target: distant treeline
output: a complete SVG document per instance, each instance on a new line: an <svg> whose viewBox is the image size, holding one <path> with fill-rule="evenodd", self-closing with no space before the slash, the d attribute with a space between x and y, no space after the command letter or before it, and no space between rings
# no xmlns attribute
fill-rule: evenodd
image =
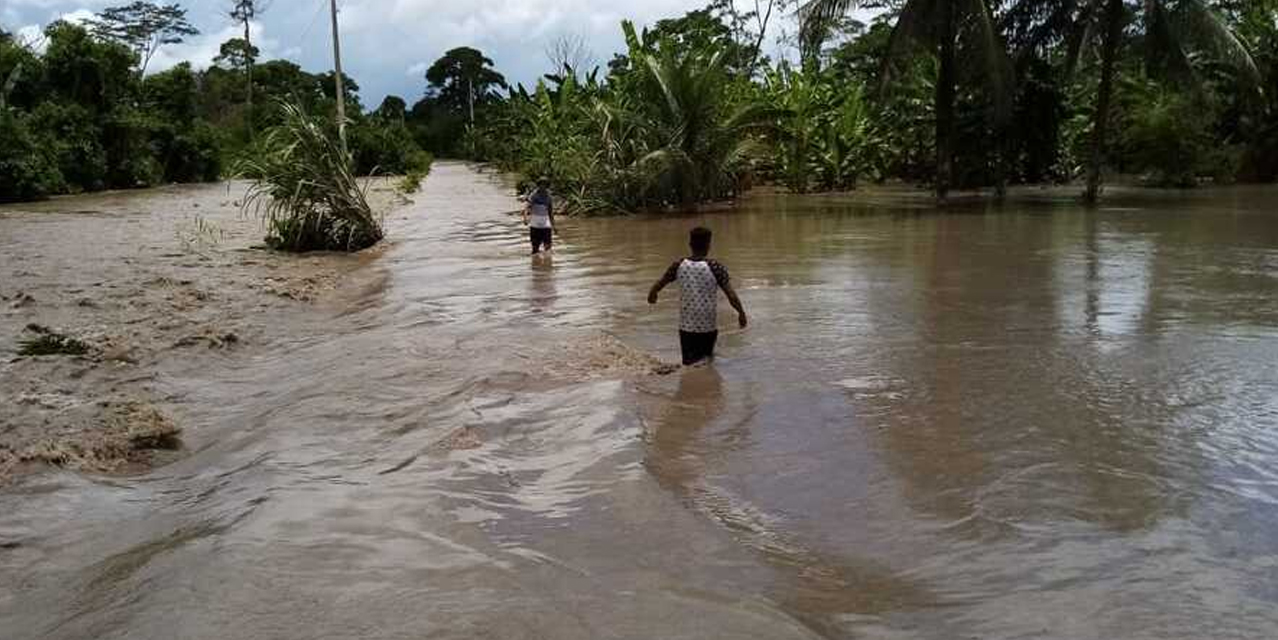
<svg viewBox="0 0 1278 640"><path fill-rule="evenodd" d="M312 115L333 123L335 94L333 73L312 74L285 60L254 62L248 83L249 65L257 50L240 38L225 43L214 65L201 72L184 63L163 72L142 75L145 53L86 27L56 21L46 29L42 52L0 31L0 201L28 200L56 194L148 186L174 182L211 181L227 176L240 158L251 157L264 132L284 120L283 103L295 104ZM402 99L390 99L377 111L365 112L359 102L355 80L346 77L345 85L351 158L357 174L403 174L428 167L429 158L406 127Z"/></svg>
<svg viewBox="0 0 1278 640"><path fill-rule="evenodd" d="M851 189L866 181L902 180L934 188L942 198L950 188L1001 188L1017 183L1078 182L1094 197L1104 174L1129 174L1157 186L1191 186L1201 182L1272 181L1278 176L1278 0L903 0L866 2L762 0L744 13L730 0L713 0L708 7L639 30L625 24L627 50L596 66L583 42L560 39L547 48L548 72L534 86L510 85L481 51L464 46L449 51L426 71L423 97L412 104L392 95L371 112L362 108L355 80L344 77L351 153L356 172L409 173L429 154L486 161L527 176L547 175L576 211L631 211L728 198L759 181L775 182L798 192ZM227 41L212 67L199 72L184 64L160 73L143 73L155 48L193 33L178 6L138 3L106 10L88 29L59 22L48 27L42 54L0 32L0 199L217 178L238 158L251 157L262 132L280 123L282 101L331 123L335 101L333 75L308 73L284 59L258 62L258 52L246 38ZM770 59L763 35L781 23L791 61ZM247 26L256 9L255 0L237 0L231 17ZM852 20L847 11L855 5L879 10L868 25ZM137 23L153 30L138 37Z"/></svg>
<svg viewBox="0 0 1278 640"><path fill-rule="evenodd" d="M432 132L419 138L431 148L489 161L528 175L549 175L574 208L586 211L629 210L688 204L731 196L758 180L774 181L797 191L853 189L860 181L902 180L933 187L942 198L950 188L1002 188L1009 184L1077 181L1094 198L1104 173L1133 175L1154 186L1191 186L1202 182L1273 181L1278 174L1278 0L968 0L910 0L859 3L837 0L757 3L758 11L740 12L731 0L713 0L710 6L638 31L626 26L628 49L601 68L585 68L564 57L533 87L508 87L481 52L463 48L449 53L435 90L412 110L411 123ZM760 45L769 20L787 20L792 62L769 60ZM868 25L853 20L846 11L857 6L879 10Z"/></svg>

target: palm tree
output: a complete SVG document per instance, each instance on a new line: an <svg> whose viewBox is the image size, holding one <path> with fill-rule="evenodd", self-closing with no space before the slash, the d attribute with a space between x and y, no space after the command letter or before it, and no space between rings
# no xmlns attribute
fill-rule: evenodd
<svg viewBox="0 0 1278 640"><path fill-rule="evenodd" d="M1196 79L1195 62L1202 55L1226 63L1243 72L1244 77L1253 80L1259 76L1253 60L1240 39L1236 37L1222 15L1211 8L1205 0L1021 0L1009 10L1009 24L1018 24L1026 33L1026 48L1035 48L1058 42L1066 44L1070 72L1077 67L1081 56L1099 46L1100 77L1093 119L1085 198L1088 203L1095 203L1099 196L1110 119L1113 90L1117 63L1130 39L1125 37L1130 29L1137 27L1145 48L1146 72L1180 83L1192 82Z"/></svg>
<svg viewBox="0 0 1278 640"><path fill-rule="evenodd" d="M884 63L886 73L894 65L907 58L915 48L925 49L935 55L940 65L934 91L936 139L936 194L941 203L946 200L953 176L955 105L957 89L957 60L960 46L971 51L995 102L996 113L1004 117L1009 112L1010 64L986 0L904 0L894 25ZM800 39L804 59L813 60L838 19L851 10L863 4L863 0L809 0L799 5Z"/></svg>
<svg viewBox="0 0 1278 640"><path fill-rule="evenodd" d="M673 192L681 204L688 206L729 195L736 191L736 181L745 162L760 150L750 133L767 123L772 110L764 103L752 102L730 109L726 91L728 80L723 50L716 48L680 52L663 42L651 43L637 35L631 22L622 22L632 58L637 63L637 93L651 139L651 151L637 162L642 167L648 167L661 188Z"/></svg>

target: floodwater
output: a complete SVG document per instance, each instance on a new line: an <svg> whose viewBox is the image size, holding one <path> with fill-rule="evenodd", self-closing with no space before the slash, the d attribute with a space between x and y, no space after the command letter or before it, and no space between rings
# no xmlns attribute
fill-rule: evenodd
<svg viewBox="0 0 1278 640"><path fill-rule="evenodd" d="M0 624L4 638L386 638L689 638L1134 639L1271 638L1278 634L1278 211L1278 189L1248 188L1115 197L1095 213L1066 200L1025 194L1001 209L975 204L941 216L907 196L804 197L758 194L731 211L685 216L565 221L552 261L530 261L508 188L459 164L440 164L415 203L391 216L392 244L367 257L325 261L342 283L315 304L228 311L252 326L245 348L154 357L155 393L185 426L186 456L140 476L100 477L56 470L25 476L0 492ZM601 335L667 361L676 360L677 289L649 308L645 290L682 251L689 226L707 224L752 318L749 330L724 332L715 366L660 375L600 361ZM224 186L182 191L188 198L225 198ZM0 218L0 236L30 221Z"/></svg>

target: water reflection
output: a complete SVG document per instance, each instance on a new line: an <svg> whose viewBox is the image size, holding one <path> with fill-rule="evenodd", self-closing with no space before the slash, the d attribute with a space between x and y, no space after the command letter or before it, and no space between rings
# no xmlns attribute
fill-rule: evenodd
<svg viewBox="0 0 1278 640"><path fill-rule="evenodd" d="M555 273L554 255L546 254L531 257L530 277L528 279L528 289L531 309L536 312L543 312L553 308L558 296Z"/></svg>

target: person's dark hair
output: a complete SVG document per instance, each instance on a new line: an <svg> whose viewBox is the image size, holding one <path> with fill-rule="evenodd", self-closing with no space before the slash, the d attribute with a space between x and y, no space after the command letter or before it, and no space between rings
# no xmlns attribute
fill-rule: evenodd
<svg viewBox="0 0 1278 640"><path fill-rule="evenodd" d="M708 228L702 227L697 227L691 230L689 244L692 250L697 253L707 253L710 249L712 237L712 232Z"/></svg>
<svg viewBox="0 0 1278 640"><path fill-rule="evenodd" d="M542 176L536 179L536 184L537 188L543 190L548 188L550 183L549 177Z"/></svg>

